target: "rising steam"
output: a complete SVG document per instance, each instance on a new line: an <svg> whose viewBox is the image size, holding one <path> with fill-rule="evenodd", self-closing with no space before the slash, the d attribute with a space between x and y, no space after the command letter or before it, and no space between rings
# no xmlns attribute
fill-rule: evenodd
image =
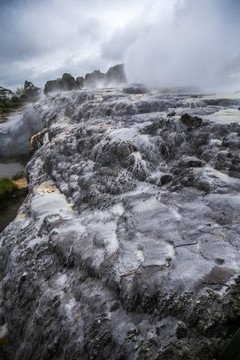
<svg viewBox="0 0 240 360"><path fill-rule="evenodd" d="M149 6L139 24L139 35L129 45L125 53L125 60L127 75L130 82L142 82L154 86L198 86L202 89L219 89L223 90L229 88L240 91L240 75L239 22L240 2L233 0L226 1L222 0L178 0L169 2L170 6Z"/></svg>

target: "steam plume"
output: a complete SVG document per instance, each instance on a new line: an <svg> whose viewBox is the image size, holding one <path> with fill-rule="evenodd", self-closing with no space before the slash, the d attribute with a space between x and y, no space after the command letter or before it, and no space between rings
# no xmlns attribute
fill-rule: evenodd
<svg viewBox="0 0 240 360"><path fill-rule="evenodd" d="M132 82L143 82L149 85L156 86L198 86L204 89L225 89L229 87L240 90L240 70L239 29L240 2L233 0L226 1L222 0L176 0L169 3L168 7L160 7L148 6L147 18L143 17L139 23L139 36L128 46L124 60L126 67L128 79Z"/></svg>

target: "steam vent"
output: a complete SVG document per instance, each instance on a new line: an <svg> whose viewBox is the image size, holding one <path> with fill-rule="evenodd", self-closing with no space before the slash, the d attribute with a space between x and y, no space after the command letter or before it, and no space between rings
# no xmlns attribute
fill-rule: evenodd
<svg viewBox="0 0 240 360"><path fill-rule="evenodd" d="M230 357L221 355L240 327L240 168L239 155L240 133L240 94L230 97L210 97L178 92L149 91L143 87L134 85L123 89L74 90L46 96L23 114L28 121L15 128L14 136L22 141L13 144L29 151L29 137L33 135L31 142L32 157L26 168L29 192L15 219L1 234L0 269L0 358L6 360L188 360L237 359L237 355Z"/></svg>

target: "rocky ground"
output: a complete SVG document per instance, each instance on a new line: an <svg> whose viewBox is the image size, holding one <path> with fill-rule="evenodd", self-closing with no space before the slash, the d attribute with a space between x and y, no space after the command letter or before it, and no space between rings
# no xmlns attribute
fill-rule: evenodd
<svg viewBox="0 0 240 360"><path fill-rule="evenodd" d="M32 158L27 167L29 193L16 218L1 235L0 273L2 285L1 296L1 355L10 360L96 359L212 360L217 357L239 326L240 312L240 261L239 235L240 231L240 168L239 161L240 127L239 123L219 123L211 121L211 115L227 109L237 113L240 102L237 96L231 98L201 97L196 95L168 94L134 87L126 90L115 89L72 91L47 97L33 107L30 112L38 134L31 139Z"/></svg>

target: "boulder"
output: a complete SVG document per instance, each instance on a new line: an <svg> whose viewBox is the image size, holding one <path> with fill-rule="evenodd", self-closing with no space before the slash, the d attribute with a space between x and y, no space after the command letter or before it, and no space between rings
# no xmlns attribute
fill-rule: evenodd
<svg viewBox="0 0 240 360"><path fill-rule="evenodd" d="M186 113L182 115L180 120L190 129L192 129L201 126L203 122L201 118L197 116L192 116Z"/></svg>

